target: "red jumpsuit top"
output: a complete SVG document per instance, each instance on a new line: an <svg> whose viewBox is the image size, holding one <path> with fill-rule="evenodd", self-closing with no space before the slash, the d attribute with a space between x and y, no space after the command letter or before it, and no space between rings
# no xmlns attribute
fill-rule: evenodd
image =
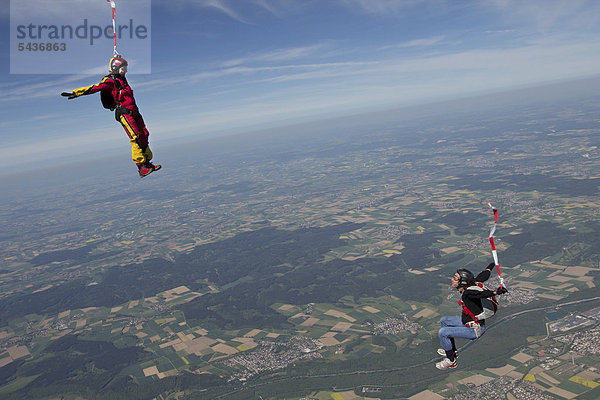
<svg viewBox="0 0 600 400"><path fill-rule="evenodd" d="M83 95L87 95L102 91L110 91L114 99L123 107L133 112L133 115L139 115L139 110L135 101L132 89L124 76L114 74L110 74L103 78L100 83L85 87L80 88L73 90L73 94L78 97ZM114 84L116 79L119 84Z"/></svg>

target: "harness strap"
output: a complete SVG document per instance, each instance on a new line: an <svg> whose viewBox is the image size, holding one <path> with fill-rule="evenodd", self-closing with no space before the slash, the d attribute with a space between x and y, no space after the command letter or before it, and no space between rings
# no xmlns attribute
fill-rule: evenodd
<svg viewBox="0 0 600 400"><path fill-rule="evenodd" d="M117 98L115 99L116 103L120 105L120 99L121 93L124 88L128 86L129 85L123 86L121 82L121 81L117 76L117 74L112 74L112 73L107 76L111 77L114 83L117 90Z"/></svg>
<svg viewBox="0 0 600 400"><path fill-rule="evenodd" d="M111 73L105 77L112 79L115 85L117 92L116 98L114 100L117 105L115 108L115 119L120 122L120 116L124 114L133 116L134 112L131 110L121 105L120 97L123 89L129 86L128 84L124 85L123 86L121 81L116 74Z"/></svg>
<svg viewBox="0 0 600 400"><path fill-rule="evenodd" d="M478 324L479 324L479 320L477 316L468 308L466 306L460 299L458 302L463 308L463 313L473 318L474 322ZM465 289L469 289L479 291L483 291L485 288L484 284L480 282L475 282L475 284L468 287Z"/></svg>
<svg viewBox="0 0 600 400"><path fill-rule="evenodd" d="M466 306L463 302L459 300L458 303L462 308L463 313L469 316L478 324L479 324L479 320L476 315L474 315L472 311L467 307Z"/></svg>

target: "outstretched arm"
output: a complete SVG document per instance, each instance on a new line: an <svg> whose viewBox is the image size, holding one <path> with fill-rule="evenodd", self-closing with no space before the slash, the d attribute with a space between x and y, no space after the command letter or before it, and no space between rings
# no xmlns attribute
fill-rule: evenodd
<svg viewBox="0 0 600 400"><path fill-rule="evenodd" d="M495 266L495 264L494 263L490 263L485 269L485 270L480 273L479 273L475 279L476 282L484 282L488 280L490 276L491 272Z"/></svg>
<svg viewBox="0 0 600 400"><path fill-rule="evenodd" d="M80 96L92 94L104 90L111 90L114 88L114 84L113 80L109 77L104 77L100 83L85 87L80 87L82 88L75 89L71 92L64 92L60 94L63 96L68 97L68 99L72 99Z"/></svg>

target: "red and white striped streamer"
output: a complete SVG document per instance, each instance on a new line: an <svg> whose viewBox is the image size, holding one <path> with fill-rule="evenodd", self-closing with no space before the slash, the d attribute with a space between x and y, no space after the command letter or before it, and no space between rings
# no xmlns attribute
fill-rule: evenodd
<svg viewBox="0 0 600 400"><path fill-rule="evenodd" d="M116 5L114 0L108 0L106 1L110 3L112 10L112 18L113 32L114 40L113 57L119 56L116 48L117 44L117 39L116 26L115 19L116 9Z"/></svg>
<svg viewBox="0 0 600 400"><path fill-rule="evenodd" d="M494 224L491 229L489 235L489 240L491 247L493 257L495 264L500 280L500 287L504 287L504 281L501 275L500 269L497 252L494 240L494 236L496 228L498 221L498 211L490 202L486 202L492 209L494 217Z"/></svg>

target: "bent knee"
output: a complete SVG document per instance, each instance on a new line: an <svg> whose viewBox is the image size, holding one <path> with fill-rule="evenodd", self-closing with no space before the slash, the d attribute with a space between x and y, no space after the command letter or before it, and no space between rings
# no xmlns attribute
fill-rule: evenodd
<svg viewBox="0 0 600 400"><path fill-rule="evenodd" d="M450 336L448 334L448 329L446 328L440 328L438 332L438 338L442 338Z"/></svg>

